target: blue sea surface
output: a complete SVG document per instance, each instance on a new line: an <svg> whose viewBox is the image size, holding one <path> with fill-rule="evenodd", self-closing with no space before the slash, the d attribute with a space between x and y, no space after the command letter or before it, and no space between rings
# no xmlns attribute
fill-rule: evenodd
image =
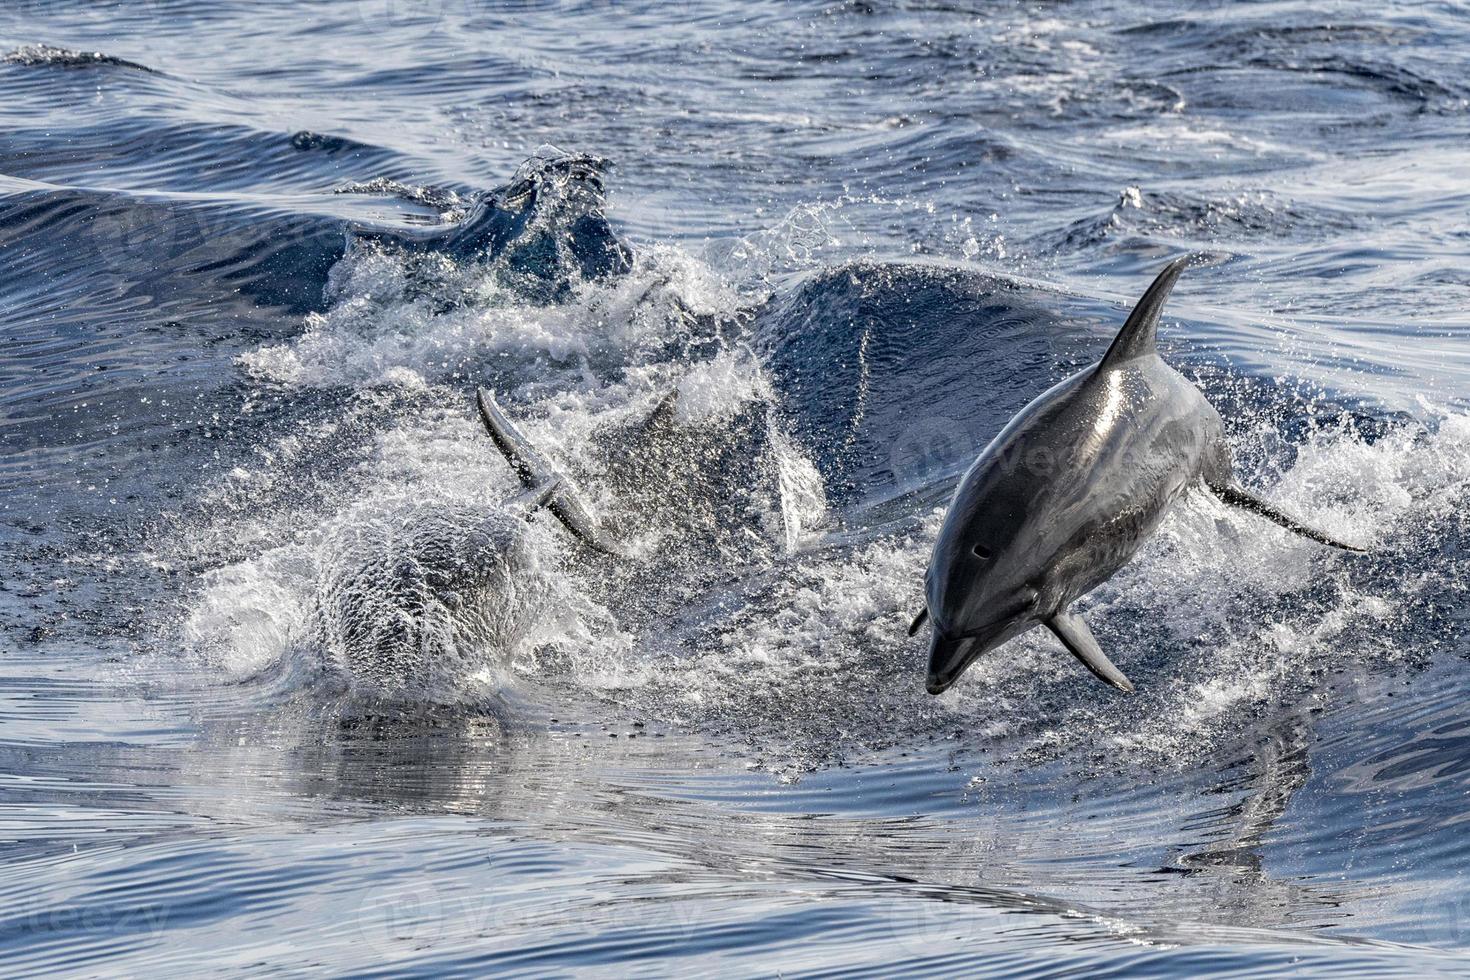
<svg viewBox="0 0 1470 980"><path fill-rule="evenodd" d="M1470 976L1470 403L1470 11L1452 2L959 2L955 0L134 0L9 0L0 10L0 975L480 975ZM1153 274L1183 253L1198 256L1168 302L1160 349L1222 412L1243 483L1369 554L1334 552L1193 493L1131 563L1081 603L1103 646L1139 688L1126 698L1098 684L1040 630L988 654L940 698L924 693L925 636L907 636L943 507L967 464L1021 405L1100 355ZM520 519L517 478L479 426L473 395L482 385L577 488L628 554L599 556L545 518Z"/></svg>

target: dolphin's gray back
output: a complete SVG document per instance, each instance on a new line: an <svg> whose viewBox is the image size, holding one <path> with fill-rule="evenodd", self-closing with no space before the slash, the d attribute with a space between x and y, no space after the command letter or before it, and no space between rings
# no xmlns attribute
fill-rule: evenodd
<svg viewBox="0 0 1470 980"><path fill-rule="evenodd" d="M1085 446L1077 467L1068 470L1044 489L1042 515L1051 510L1054 530L1043 539L1057 549L1043 603L1060 609L1100 584L1127 562L1164 518L1173 502L1193 484L1229 479L1231 466L1220 416L1195 387L1154 354L1099 373L1075 391L1072 409L1091 422L1092 431L1078 440Z"/></svg>

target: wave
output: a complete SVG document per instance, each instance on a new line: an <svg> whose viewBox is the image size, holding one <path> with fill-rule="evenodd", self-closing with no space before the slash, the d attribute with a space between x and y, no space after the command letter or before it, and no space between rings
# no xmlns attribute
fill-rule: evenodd
<svg viewBox="0 0 1470 980"><path fill-rule="evenodd" d="M1412 667L1463 642L1463 627L1446 613L1466 598L1458 558L1467 531L1458 502L1470 487L1470 419L1449 414L1432 433L1401 428L1370 443L1349 431L1320 430L1300 451L1297 460L1268 491L1274 499L1342 535L1373 542L1369 559L1344 559L1196 495L1175 511L1134 562L1088 598L1085 612L1103 644L1139 684L1139 694L1126 700L1107 695L1041 630L1019 637L972 667L965 684L936 701L923 693L923 645L906 637L906 624L920 601L922 573L942 509L926 512L915 525L872 541L794 556L705 629L694 655L664 660L654 683L623 694L639 710L756 742L768 764L800 768L958 736L969 753L999 754L1036 763L1061 756L1099 769L1181 767L1217 750L1221 741L1317 696L1324 677Z"/></svg>
<svg viewBox="0 0 1470 980"><path fill-rule="evenodd" d="M156 75L156 70L142 64L95 51L80 51L39 43L22 46L6 54L0 62L28 66L43 66L67 68L87 68L96 66L119 67Z"/></svg>
<svg viewBox="0 0 1470 980"><path fill-rule="evenodd" d="M1073 223L1050 247L1068 252L1097 246L1107 241L1127 237L1215 243L1228 242L1233 247L1254 240L1267 240L1289 235L1300 240L1339 235L1362 227L1361 219L1345 212L1282 199L1279 195L1260 191L1243 191L1213 199L1202 199L1189 194L1130 186L1122 190L1116 204L1104 214L1086 217Z"/></svg>

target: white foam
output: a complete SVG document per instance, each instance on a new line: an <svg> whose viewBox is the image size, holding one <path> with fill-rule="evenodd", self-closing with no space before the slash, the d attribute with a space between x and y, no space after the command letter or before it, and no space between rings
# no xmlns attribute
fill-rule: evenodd
<svg viewBox="0 0 1470 980"><path fill-rule="evenodd" d="M634 273L609 282L579 282L565 302L548 304L525 299L495 266L458 265L446 257L404 259L358 248L333 271L331 293L336 299L327 313L308 316L303 334L287 343L266 346L239 356L240 367L259 380L297 386L380 385L411 387L476 378L487 363L528 364L598 372L644 363L651 350L687 331L689 316L730 312L741 305L738 297L707 268L677 249L651 248L641 251Z"/></svg>

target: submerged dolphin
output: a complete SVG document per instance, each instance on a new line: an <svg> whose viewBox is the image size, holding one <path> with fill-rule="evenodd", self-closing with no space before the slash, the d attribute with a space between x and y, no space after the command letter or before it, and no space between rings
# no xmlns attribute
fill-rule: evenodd
<svg viewBox="0 0 1470 980"><path fill-rule="evenodd" d="M927 689L935 695L947 689L977 657L1037 625L1045 625L1096 677L1125 692L1134 686L1103 653L1084 620L1067 608L1126 564L1182 493L1201 482L1226 503L1249 510L1317 542L1352 551L1364 550L1337 541L1298 522L1237 486L1220 416L1195 386L1161 360L1154 341L1162 306L1189 259L1170 262L1145 293L1102 360L1058 384L1021 410L976 459L959 485L938 536L926 575L926 605L909 628L912 636L928 618L932 623Z"/></svg>
<svg viewBox="0 0 1470 980"><path fill-rule="evenodd" d="M613 552L572 483L546 460L502 413L490 392L481 390L478 401L483 422L527 489L496 507L470 506L424 500L384 509L360 508L329 536L315 606L317 635L328 665L344 666L353 676L374 681L382 694L414 687L431 688L437 679L452 681L468 662L490 650L503 650L523 635L538 612L544 586L536 584L534 553L524 523L547 509L588 545L600 551Z"/></svg>

